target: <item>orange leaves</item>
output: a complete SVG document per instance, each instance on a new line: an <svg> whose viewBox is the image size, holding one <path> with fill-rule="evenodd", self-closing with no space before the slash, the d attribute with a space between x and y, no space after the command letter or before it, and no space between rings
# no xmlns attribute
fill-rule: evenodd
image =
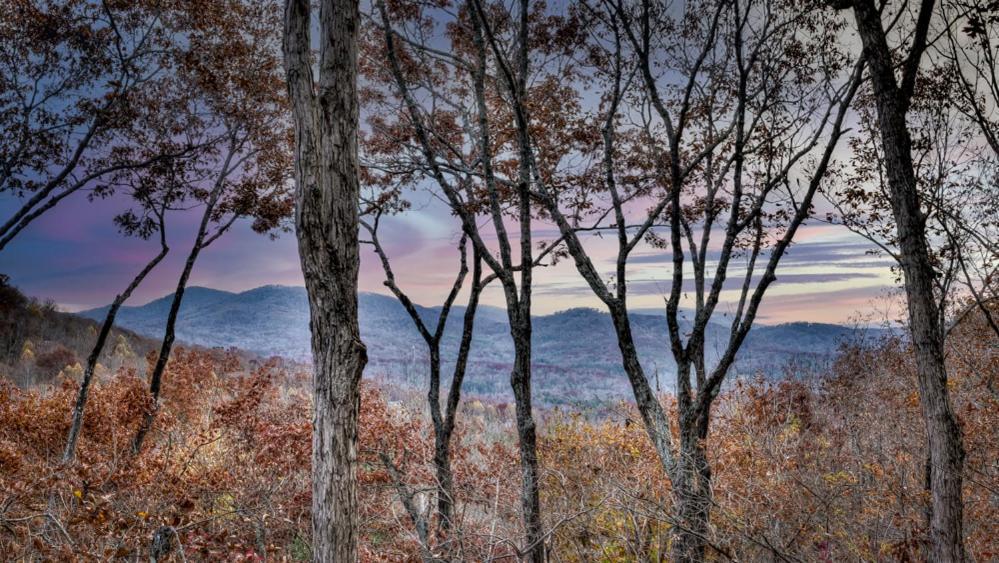
<svg viewBox="0 0 999 563"><path fill-rule="evenodd" d="M304 414L290 415L297 405L285 404L268 391L274 370L270 365L244 377L216 374L233 371L232 359L224 354L179 350L172 360L167 375L170 382L152 438L152 446L140 458L132 458L128 450L129 440L148 400L144 382L126 370L94 385L75 464L60 468L58 461L68 427L69 408L75 395L75 384L68 382L54 388L19 391L6 383L0 384L0 470L0 489L6 490L1 518L11 519L48 504L80 550L122 556L142 553L153 530L164 524L194 532L212 528L210 524L196 525L197 521L230 519L218 527L228 542L214 549L225 554L229 547L253 542L255 517L237 525L219 507L252 511L268 494L294 498L307 482L307 464L294 466L301 476L288 480L289 463L278 467L261 457L262 464L239 462L242 452L255 453L247 444L247 429L263 420L277 428L290 418L295 426ZM0 551L9 554L49 553L28 540L37 532L40 522L20 520L13 533L0 536ZM285 508L274 514L279 522L297 522L305 508L302 504L284 501ZM307 430L290 443L286 433L278 434L284 451L308 451L310 442ZM223 440L205 440L219 425L223 431ZM215 402L219 400L221 416L213 416ZM265 439L269 451L278 450ZM290 494L281 489L293 484ZM283 486L276 477L285 474ZM292 526L288 537L299 532Z"/></svg>
<svg viewBox="0 0 999 563"><path fill-rule="evenodd" d="M128 370L94 381L75 464L62 468L57 463L65 440L76 383L66 380L53 387L22 390L0 380L0 491L0 522L32 515L55 498L55 515L73 539L75 548L107 557L145 558L152 535L164 525L176 529L188 558L296 559L308 553L311 500L311 389L309 377L271 362L249 369L230 354L213 351L177 349L168 365L160 410L143 455L133 459L128 443L149 400L144 381ZM404 530L409 521L400 521L395 491L377 457L378 451L390 455L414 489L433 490L435 481L432 463L433 439L426 418L406 405L424 403L398 400L367 384L363 389L358 465L364 525L362 540L366 560L401 560L418 555L417 545ZM478 410L456 431L452 449L457 496L488 507L499 489L505 506L516 507L516 454L509 444L484 441L484 410ZM25 557L55 557L64 546L36 537L47 524L39 517L9 523L13 531L0 531L0 552ZM468 550L480 549L471 538L487 536L491 519L467 517ZM502 517L515 527L516 509L511 507Z"/></svg>
<svg viewBox="0 0 999 563"><path fill-rule="evenodd" d="M130 458L127 445L148 396L141 378L125 370L95 382L75 466L58 467L75 389L73 381L23 391L0 380L0 523L0 552L13 558L72 558L65 543L39 533L52 525L38 514L50 505L79 550L107 557L146 558L151 535L165 525L176 529L188 559L291 560L309 555L311 420L309 376L269 362L251 369L226 353L178 349L170 362L161 411L146 451L137 459ZM918 404L909 402L915 383L904 342L891 341L874 348L849 350L821 380L747 381L724 391L718 401L708 446L713 472L712 541L746 560L765 559L772 554L759 544L764 540L800 560L921 559L925 537L924 447ZM545 413L538 435L543 472L542 493L553 548L565 560L631 561L637 552L656 556L668 550L673 513L671 489L636 413L627 404L600 415ZM362 561L404 561L420 557L411 527L378 453L387 453L428 511L433 509L433 439L422 396L411 391L363 385L358 455ZM468 561L508 554L503 539L520 535L519 466L510 410L469 397L463 405L452 446L456 508ZM999 518L989 484L995 481L999 403L994 390L999 355L987 331L974 320L952 332L948 353L956 403L967 445L966 530L969 553L982 561L999 551L991 524Z"/></svg>
<svg viewBox="0 0 999 563"><path fill-rule="evenodd" d="M832 372L819 379L740 382L722 394L714 413L708 447L713 477L712 541L750 561L773 555L759 546L761 538L801 560L838 560L891 558L917 560L924 557L926 493L924 489L925 441L909 351L902 341L892 340L876 346L846 350ZM609 419L589 420L579 415L558 415L547 421L540 445L544 465L555 478L545 482L545 507L586 506L590 510L554 534L554 546L562 553L578 553L580 559L607 557L611 554L653 551L668 540L668 532L658 528L673 517L669 485L657 464L640 424L627 424L636 415L626 408ZM998 517L993 503L986 500L994 480L999 406L988 384L995 381L997 351L986 327L971 325L951 337L948 355L956 409L960 414L968 452L965 494L967 515L965 526L969 551L980 558L997 550L990 524Z"/></svg>

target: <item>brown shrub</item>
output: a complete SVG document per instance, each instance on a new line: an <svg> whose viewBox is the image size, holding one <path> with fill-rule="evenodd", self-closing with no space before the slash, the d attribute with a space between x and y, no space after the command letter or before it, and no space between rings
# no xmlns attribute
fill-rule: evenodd
<svg viewBox="0 0 999 563"><path fill-rule="evenodd" d="M78 361L75 353L64 345L57 344L48 350L40 353L36 356L35 365L36 369L39 370L39 376L44 379L48 379L53 377L66 367L75 365Z"/></svg>
<svg viewBox="0 0 999 563"><path fill-rule="evenodd" d="M165 526L175 530L188 560L297 560L309 557L311 490L311 383L306 372L290 372L273 362L249 367L222 353L178 349L169 363L160 410L143 455L133 459L128 444L149 401L145 382L129 369L94 385L75 464L59 465L77 384L67 379L25 391L0 381L0 553L9 560L146 558L153 535ZM714 483L710 558L749 560L921 560L926 546L923 432L909 350L903 341L893 340L872 348L849 350L824 379L803 382L746 380L725 391L714 413L709 446ZM543 468L542 495L552 552L562 561L625 561L666 556L672 523L670 488L634 408L621 404L612 415L593 420L579 413L543 413L538 445ZM420 549L412 522L399 501L398 487L406 487L428 515L432 513L435 484L432 464L433 440L422 394L395 390L391 394L364 384L358 450L360 553L363 561L418 561ZM461 414L453 446L457 519L451 536L432 536L430 549L468 561L513 557L522 531L519 510L519 467L512 416L470 398ZM999 550L992 524L999 519L996 503L999 413L999 352L988 331L968 325L953 333L947 352L954 396L968 451L965 487L967 548L975 560L991 560ZM395 481L383 462L385 456L399 469L402 481Z"/></svg>

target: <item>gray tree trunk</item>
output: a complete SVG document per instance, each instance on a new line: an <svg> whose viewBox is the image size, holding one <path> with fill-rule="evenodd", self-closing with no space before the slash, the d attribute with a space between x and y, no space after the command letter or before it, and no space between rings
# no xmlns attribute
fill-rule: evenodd
<svg viewBox="0 0 999 563"><path fill-rule="evenodd" d="M199 254L204 233L204 220L202 227L187 259L172 300L157 361L149 378L152 403L145 413L133 440L132 449L133 454L140 453L146 436L152 427L158 409L159 397L162 385L162 381L175 338L175 328L184 293L192 270ZM210 213L207 209L205 215L206 220Z"/></svg>
<svg viewBox="0 0 999 563"><path fill-rule="evenodd" d="M934 270L931 263L926 235L926 218L920 208L918 189L913 167L910 134L905 120L933 5L933 1L923 1L914 37L912 50L906 62L901 84L895 81L894 65L879 11L872 0L857 0L853 5L859 33L869 62L892 210L896 224L901 263L904 276L912 344L915 351L920 402L927 433L931 498L929 561L964 562L962 482L964 454L961 432L949 398L940 313L934 292Z"/></svg>
<svg viewBox="0 0 999 563"><path fill-rule="evenodd" d="M302 267L309 300L314 374L312 525L313 561L350 563L357 560L357 525L356 454L360 378L368 357L359 333L357 298L359 255L357 202L359 195L357 143L358 122L357 69L358 4L356 0L321 0L319 10L319 66L318 87L314 85L310 54L310 0L286 0L284 18L284 56L295 129L296 228Z"/></svg>
<svg viewBox="0 0 999 563"><path fill-rule="evenodd" d="M682 420L677 462L673 480L674 497L676 505L677 525L680 529L673 549L672 560L684 562L704 561L709 529L710 513L712 501L711 482L711 471L707 456L705 443L708 433L708 412L704 411L693 420Z"/></svg>

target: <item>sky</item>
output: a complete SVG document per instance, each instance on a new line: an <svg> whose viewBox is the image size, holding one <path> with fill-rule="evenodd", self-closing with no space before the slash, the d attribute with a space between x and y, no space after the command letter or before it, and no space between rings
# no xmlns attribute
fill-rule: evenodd
<svg viewBox="0 0 999 563"><path fill-rule="evenodd" d="M115 199L90 202L81 194L67 200L33 223L0 254L0 273L6 273L27 295L55 301L62 310L76 311L108 304L159 249L156 241L131 240L119 234L111 219L128 203ZM757 322L769 324L796 321L844 323L877 323L889 317L895 280L886 257L870 255L872 244L838 226L814 222L803 227L777 272L777 282L768 291ZM413 208L404 215L383 220L380 237L389 252L399 285L418 303L429 306L438 305L450 287L458 266L458 226L444 206L429 194L412 194ZM269 284L303 285L294 233L283 233L275 239L253 233L244 221L202 253L189 284L238 292ZM546 314L574 307L602 307L568 260L551 267L540 268L535 275L535 314ZM197 210L173 217L168 229L171 253L131 298L129 305L142 304L172 292L196 228ZM640 246L630 260L629 304L634 309L662 309L670 275L670 254ZM359 284L362 291L387 293L380 264L370 251L364 250ZM591 237L585 242L598 267L609 274L613 270L614 240ZM485 304L503 306L503 297L496 284L482 297ZM735 291L725 290L718 314L731 310L737 297ZM17 202L10 198L0 199L0 216L10 216ZM554 238L552 229L538 228L534 237L539 240Z"/></svg>
<svg viewBox="0 0 999 563"><path fill-rule="evenodd" d="M0 270L28 295L56 302L62 310L76 311L108 304L159 249L157 242L124 238L113 225L113 217L129 204L122 197L92 202L78 192L41 217L0 252ZM896 283L886 258L868 255L874 246L839 226L814 222L803 226L777 272L777 281L767 293L757 322L772 323L795 321L848 323L878 322L891 315L892 293ZM412 209L404 215L383 220L380 236L391 257L398 282L416 302L430 307L440 303L451 286L457 267L458 226L443 204L428 192L411 195ZM253 233L244 221L202 253L189 284L239 292L268 284L303 285L294 233L283 233L275 239ZM574 307L601 307L569 260L536 270L534 313L546 314ZM173 292L200 216L198 209L172 216L168 229L171 254L136 291L128 304L142 304ZM629 261L629 305L634 309L663 309L671 272L669 253L639 246ZM360 290L387 294L380 263L365 246L360 277ZM598 268L611 275L615 245L611 238L591 238L585 243ZM20 201L5 193L0 195L0 221L10 216ZM503 307L503 296L496 283L483 295L483 303ZM719 314L731 310L737 297L735 290L723 291ZM534 235L536 240L554 239L555 232L542 224Z"/></svg>

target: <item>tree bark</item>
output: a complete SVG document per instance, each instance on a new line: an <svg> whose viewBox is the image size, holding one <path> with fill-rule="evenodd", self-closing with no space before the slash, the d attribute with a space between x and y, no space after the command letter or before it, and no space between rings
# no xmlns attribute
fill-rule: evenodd
<svg viewBox="0 0 999 563"><path fill-rule="evenodd" d="M440 375L439 338L436 344L437 353L432 355L437 363L437 376L436 383L432 380L429 398L433 421L435 437L434 464L439 488L437 502L437 508L440 532L446 534L453 529L453 514L455 499L453 473L451 462L451 449L462 385L467 369L468 358L471 347L475 317L481 292L484 286L481 282L482 264L478 251L473 251L473 273L468 301L463 319L463 328L451 383L448 392L447 400L442 417L439 396L439 379ZM442 318L439 323L438 333L442 335L446 319Z"/></svg>
<svg viewBox="0 0 999 563"><path fill-rule="evenodd" d="M357 143L358 122L357 71L358 4L356 0L321 0L319 10L320 31L318 88L314 87L310 53L310 0L287 0L285 4L283 50L295 130L296 229L303 273L309 299L314 373L312 524L314 561L350 563L357 560L357 520L356 459L360 377L368 358L359 334L357 293L359 263L358 210L359 189Z"/></svg>
<svg viewBox="0 0 999 563"><path fill-rule="evenodd" d="M526 322L520 321L514 331L515 352L514 367L511 374L511 384L515 399L515 408L522 476L521 504L526 533L525 559L534 563L545 563L545 545L540 503L540 473L537 452L536 425L533 418L531 392L531 368L530 364L531 352L531 327L529 318Z"/></svg>
<svg viewBox="0 0 999 563"><path fill-rule="evenodd" d="M437 465L437 475L441 490L438 499L438 512L442 531L449 532L453 524L454 489L450 450L463 381L467 371L468 359L471 347L474 327L474 321L481 293L484 286L482 282L482 261L478 251L473 249L473 273L471 289L463 320L463 329L446 405L443 428L437 434L440 439L435 441L435 462L440 461Z"/></svg>
<svg viewBox="0 0 999 563"><path fill-rule="evenodd" d="M961 431L950 401L944 357L943 333L934 288L935 273L931 263L926 235L926 218L920 207L918 188L913 167L911 138L905 119L934 1L922 1L912 49L906 62L901 83L896 82L893 62L879 11L872 0L857 0L853 5L858 29L869 64L891 204L898 236L901 267L904 275L910 330L915 354L921 409L926 426L930 465L931 512L930 525L930 561L964 562L962 482L964 455Z"/></svg>
<svg viewBox="0 0 999 563"><path fill-rule="evenodd" d="M708 544L708 528L712 501L711 482L711 471L707 456L705 443L708 432L708 413L706 411L695 419L682 421L679 445L679 453L673 480L673 494L676 507L678 533L672 556L675 561L688 562L704 561L706 548Z"/></svg>

